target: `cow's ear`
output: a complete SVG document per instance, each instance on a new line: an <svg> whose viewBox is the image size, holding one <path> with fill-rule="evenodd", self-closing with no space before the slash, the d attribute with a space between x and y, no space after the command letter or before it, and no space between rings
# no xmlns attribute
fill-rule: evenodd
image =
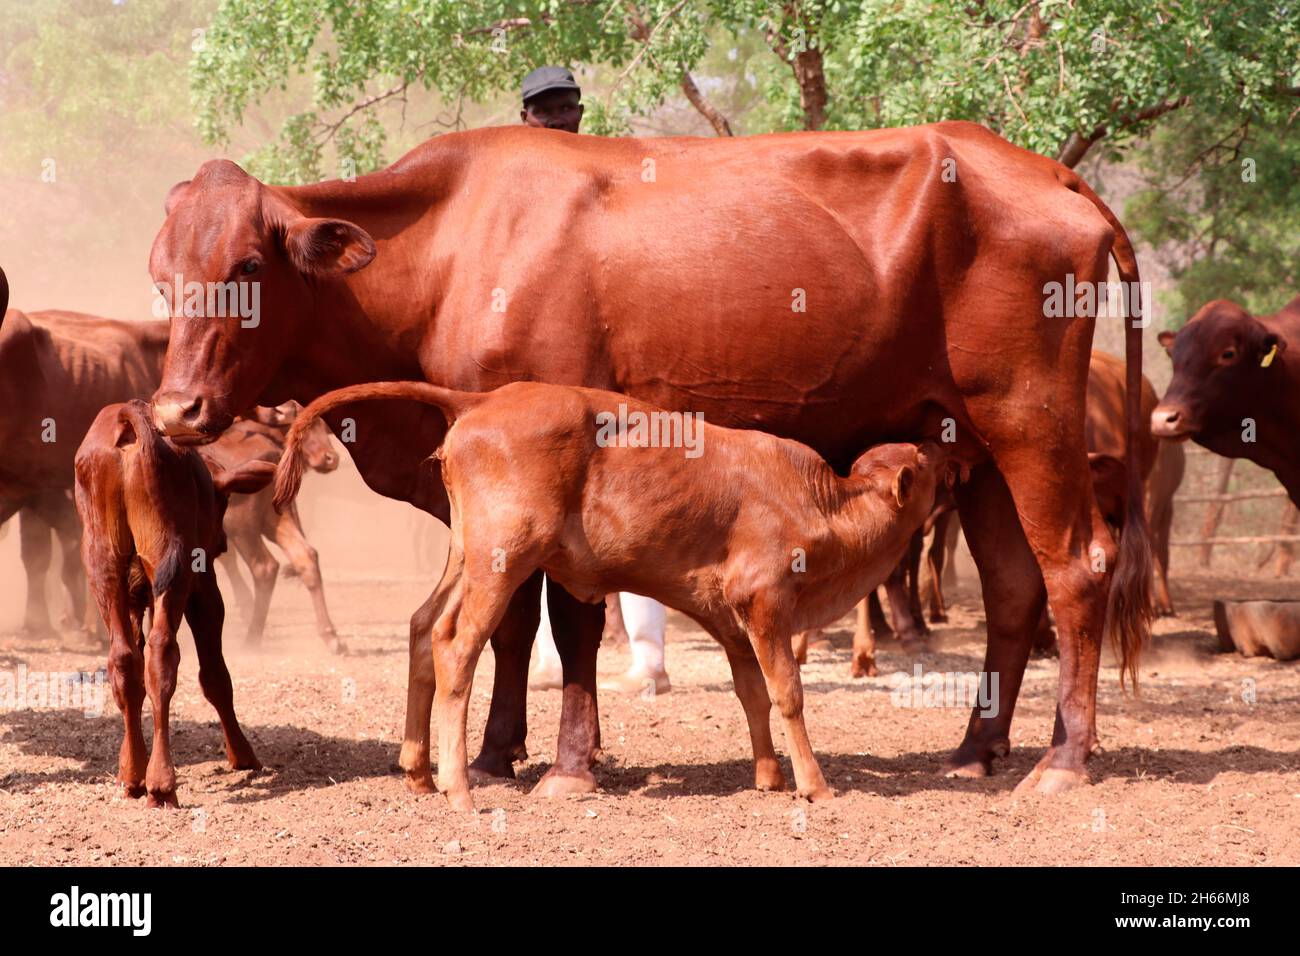
<svg viewBox="0 0 1300 956"><path fill-rule="evenodd" d="M1168 330L1164 330L1157 334L1157 340L1165 349L1167 353L1170 353L1177 333Z"/></svg>
<svg viewBox="0 0 1300 956"><path fill-rule="evenodd" d="M1274 333L1268 333L1263 337L1260 365L1265 368L1269 367L1280 353L1285 352L1287 341Z"/></svg>
<svg viewBox="0 0 1300 956"><path fill-rule="evenodd" d="M176 206L188 191L190 184L190 180L186 180L177 183L170 189L165 199L164 208L165 215L169 217Z"/></svg>
<svg viewBox="0 0 1300 956"><path fill-rule="evenodd" d="M892 491L899 508L905 507L913 492L915 481L915 470L909 465L903 465L895 475L892 486Z"/></svg>
<svg viewBox="0 0 1300 956"><path fill-rule="evenodd" d="M213 477L214 485L218 491L228 496L232 494L252 494L267 486L275 477L276 464L260 460L251 460L232 468L219 471Z"/></svg>
<svg viewBox="0 0 1300 956"><path fill-rule="evenodd" d="M285 245L290 259L302 273L321 278L337 277L357 271L369 264L376 254L375 242L365 230L346 220L318 218L300 218L286 228Z"/></svg>

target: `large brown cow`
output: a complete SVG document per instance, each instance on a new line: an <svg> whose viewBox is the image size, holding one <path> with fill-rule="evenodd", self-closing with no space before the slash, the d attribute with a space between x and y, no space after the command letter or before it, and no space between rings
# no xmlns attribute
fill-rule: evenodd
<svg viewBox="0 0 1300 956"><path fill-rule="evenodd" d="M1216 300L1202 306L1181 330L1160 332L1159 339L1173 359L1173 377L1165 395L1151 415L1152 431L1157 436L1175 440L1191 439L1218 455L1230 458L1246 458L1274 472L1293 502L1300 505L1300 358L1293 347L1300 341L1300 296L1272 315L1254 316L1232 301Z"/></svg>
<svg viewBox="0 0 1300 956"><path fill-rule="evenodd" d="M1131 520L1118 548L1096 507L1089 485L1082 414L1094 319L1045 317L1048 282L1098 288L1114 254L1123 282L1139 280L1133 249L1116 218L1074 172L969 123L853 133L794 133L727 139L608 139L526 128L485 129L436 137L379 174L300 187L269 187L227 161L211 161L171 192L149 264L157 283L258 283L261 317L193 315L173 296L172 343L154 407L158 427L178 441L211 441L245 409L366 381L416 378L465 390L487 390L520 378L617 390L661 407L702 413L715 424L758 428L807 443L841 471L872 443L940 436L948 417L958 426L954 455L977 467L956 494L984 587L989 639L985 669L1001 674L997 716L973 715L950 765L956 773L984 775L1009 748L1009 729L1035 623L1049 597L1062 633L1060 704L1051 745L1025 782L1049 792L1086 781L1085 762L1095 743L1096 683L1103 635L1108 625L1130 670L1148 628L1148 549L1138 469L1132 471ZM330 421L355 418L354 459L370 487L448 520L446 493L423 457L446 431L439 413L388 403L385 407L336 410ZM565 675L558 759L537 789L544 794L591 790L600 731L595 702L595 660L604 614L560 592L549 609ZM493 639L496 659L494 698L476 771L505 777L524 750L527 669L542 580L537 574L520 589ZM412 618L412 657L403 763L412 787L429 786L427 738L433 690L430 641L431 600ZM1128 322L1125 353L1134 397L1141 377L1141 331ZM1127 411L1131 436L1143 429L1136 398ZM1099 547L1107 571L1093 572L1088 554Z"/></svg>
<svg viewBox="0 0 1300 956"><path fill-rule="evenodd" d="M149 396L161 377L169 327L166 321L127 322L56 310L25 313L16 310L0 314L0 508L0 525L21 510L21 546L27 578L26 628L36 632L52 631L45 595L45 579L50 563L50 527L58 533L64 549L63 574L78 624L84 619L85 583L79 555L80 526L71 497L75 452L96 414L107 404Z"/></svg>

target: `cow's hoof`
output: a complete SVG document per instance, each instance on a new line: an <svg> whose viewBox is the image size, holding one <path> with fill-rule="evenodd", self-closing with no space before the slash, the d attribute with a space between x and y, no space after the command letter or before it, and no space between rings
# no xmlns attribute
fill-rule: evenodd
<svg viewBox="0 0 1300 956"><path fill-rule="evenodd" d="M1033 791L1041 794L1050 795L1061 793L1082 786L1086 786L1089 782L1086 771L1051 767L1044 768L1040 766L1036 768L1017 785L1014 792L1019 795Z"/></svg>
<svg viewBox="0 0 1300 956"><path fill-rule="evenodd" d="M769 792L780 792L786 789L787 784L779 765L774 761L766 761L757 765L755 769L755 788L760 791Z"/></svg>
<svg viewBox="0 0 1300 956"><path fill-rule="evenodd" d="M878 676L878 669L874 658L866 658L864 659L854 659L851 666L851 676L854 678L861 678Z"/></svg>
<svg viewBox="0 0 1300 956"><path fill-rule="evenodd" d="M175 790L168 791L149 791L147 794L147 807L155 809L179 809L179 804Z"/></svg>
<svg viewBox="0 0 1300 956"><path fill-rule="evenodd" d="M335 634L321 636L324 644L329 653L340 656L348 654L348 649L346 643Z"/></svg>
<svg viewBox="0 0 1300 956"><path fill-rule="evenodd" d="M594 775L588 771L584 772L560 772L553 768L542 777L529 796L537 798L550 798L592 793L598 789Z"/></svg>
<svg viewBox="0 0 1300 956"><path fill-rule="evenodd" d="M145 795L147 791L143 781L137 782L119 780L120 791L123 798L137 799Z"/></svg>
<svg viewBox="0 0 1300 956"><path fill-rule="evenodd" d="M426 769L422 771L405 771L404 780L407 790L414 795L429 795L437 792L430 769Z"/></svg>
<svg viewBox="0 0 1300 956"><path fill-rule="evenodd" d="M472 797L469 790L446 790L444 794L450 809L455 812L473 812L475 808Z"/></svg>
<svg viewBox="0 0 1300 956"><path fill-rule="evenodd" d="M487 782L504 779L515 779L516 775L513 764L514 760L527 760L527 752L521 747L516 750L517 756L510 757L486 752L481 752L468 768L469 777L472 783Z"/></svg>
<svg viewBox="0 0 1300 956"><path fill-rule="evenodd" d="M823 785L807 791L801 790L798 792L798 796L812 803L828 802L834 799L834 792L827 786Z"/></svg>
<svg viewBox="0 0 1300 956"><path fill-rule="evenodd" d="M931 623L940 624L947 623L949 619L947 613L938 614L932 613L929 618Z"/></svg>
<svg viewBox="0 0 1300 956"><path fill-rule="evenodd" d="M944 768L944 776L950 778L978 779L991 776L993 772L991 760L975 760L964 763L958 764L946 764Z"/></svg>
<svg viewBox="0 0 1300 956"><path fill-rule="evenodd" d="M263 769L263 766L255 755L250 751L245 754L235 755L229 758L229 766L232 771L259 771Z"/></svg>
<svg viewBox="0 0 1300 956"><path fill-rule="evenodd" d="M1171 607L1160 607L1155 609L1155 616L1159 618L1173 617L1177 616L1176 611Z"/></svg>

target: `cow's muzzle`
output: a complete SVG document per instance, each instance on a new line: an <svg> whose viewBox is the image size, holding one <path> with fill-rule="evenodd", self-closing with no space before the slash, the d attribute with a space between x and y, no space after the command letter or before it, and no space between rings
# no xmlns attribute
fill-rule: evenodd
<svg viewBox="0 0 1300 956"><path fill-rule="evenodd" d="M162 434L181 444L203 444L216 440L221 430L210 427L205 421L205 403L201 397L171 392L157 395L152 403L155 428Z"/></svg>
<svg viewBox="0 0 1300 956"><path fill-rule="evenodd" d="M1154 410L1151 417L1151 430L1154 437L1171 440L1184 440L1191 437L1195 431L1187 411L1179 405L1170 403L1160 403Z"/></svg>

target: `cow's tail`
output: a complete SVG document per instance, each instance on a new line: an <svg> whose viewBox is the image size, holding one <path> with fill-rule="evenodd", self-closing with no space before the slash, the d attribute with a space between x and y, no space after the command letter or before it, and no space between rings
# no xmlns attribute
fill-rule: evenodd
<svg viewBox="0 0 1300 956"><path fill-rule="evenodd" d="M411 400L438 407L445 415L449 427L463 414L486 399L487 393L460 392L421 381L369 383L345 387L325 394L312 402L298 414L287 434L285 449L276 472L274 503L277 512L287 507L297 495L302 479L305 465L299 446L303 433L321 416L342 405L367 400Z"/></svg>
<svg viewBox="0 0 1300 956"><path fill-rule="evenodd" d="M1127 496L1125 520L1120 539L1118 558L1107 605L1107 630L1121 660L1121 688L1127 675L1137 692L1140 650L1149 636L1153 614L1151 589L1152 547L1145 513L1141 450L1149 426L1141 414L1143 346L1142 330L1148 320L1145 311L1150 305L1142 300L1138 266L1133 245L1118 218L1080 178L1077 187L1080 194L1091 201L1114 231L1114 240L1111 251L1121 279L1130 294L1121 297L1121 301L1138 304L1138 315L1125 315L1126 391L1125 395Z"/></svg>

